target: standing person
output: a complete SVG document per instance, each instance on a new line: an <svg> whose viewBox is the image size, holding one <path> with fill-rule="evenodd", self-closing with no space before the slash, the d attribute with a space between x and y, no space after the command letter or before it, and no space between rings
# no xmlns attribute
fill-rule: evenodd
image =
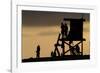
<svg viewBox="0 0 100 73"><path fill-rule="evenodd" d="M68 28L68 27L66 23L65 23L64 27L65 25L64 30L64 34L67 38Z"/></svg>
<svg viewBox="0 0 100 73"><path fill-rule="evenodd" d="M69 43L70 55L75 55L74 50L75 50L73 46L74 46L73 41L69 41Z"/></svg>
<svg viewBox="0 0 100 73"><path fill-rule="evenodd" d="M37 48L36 54L36 58L39 58L40 56L40 45L38 45Z"/></svg>
<svg viewBox="0 0 100 73"><path fill-rule="evenodd" d="M76 45L76 51L77 55L80 55L80 49L79 45Z"/></svg>
<svg viewBox="0 0 100 73"><path fill-rule="evenodd" d="M62 38L64 38L64 29L65 27L62 21L61 26L61 30Z"/></svg>

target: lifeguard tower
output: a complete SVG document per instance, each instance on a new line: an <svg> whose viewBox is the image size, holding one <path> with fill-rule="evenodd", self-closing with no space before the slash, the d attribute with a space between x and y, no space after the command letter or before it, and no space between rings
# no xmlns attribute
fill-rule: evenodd
<svg viewBox="0 0 100 73"><path fill-rule="evenodd" d="M51 53L51 57L57 57L57 56L61 57L66 56L66 53L70 52L69 56L70 55L74 55L72 56L78 55L82 56L83 54L83 41L85 41L85 39L83 37L83 22L86 21L82 18L78 19L65 18L64 17L63 22L65 22L65 23L61 23L61 32L59 33L57 41L54 46L55 46L54 52L53 50ZM67 30L68 26L66 26L66 24L67 20L68 21L71 23L69 24L70 28L69 26L70 30L68 31L68 28ZM65 45L66 45L68 49L66 51L65 47L66 49ZM77 42L76 44L74 43L74 46L73 44L72 46L73 42ZM61 53L59 50L60 48L62 51ZM68 33L66 32L70 32Z"/></svg>

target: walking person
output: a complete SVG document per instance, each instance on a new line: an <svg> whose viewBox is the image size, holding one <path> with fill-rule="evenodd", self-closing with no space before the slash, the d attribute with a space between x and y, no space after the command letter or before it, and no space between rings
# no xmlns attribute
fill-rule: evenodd
<svg viewBox="0 0 100 73"><path fill-rule="evenodd" d="M40 58L40 45L38 45L37 48L36 54L36 58Z"/></svg>

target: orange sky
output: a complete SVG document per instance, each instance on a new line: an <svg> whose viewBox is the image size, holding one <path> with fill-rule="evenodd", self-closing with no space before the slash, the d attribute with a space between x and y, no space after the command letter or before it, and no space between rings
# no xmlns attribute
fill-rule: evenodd
<svg viewBox="0 0 100 73"><path fill-rule="evenodd" d="M51 55L51 50L52 52L55 48L54 49L54 44L56 43L58 36L58 35L60 31L60 22L63 20L61 20L57 22L53 22L53 21L50 17L49 19L50 15L49 13L49 16L47 13L44 18L46 18L48 16L48 22L52 21L52 23L48 23L46 26L47 20L46 23L43 21L43 23L38 20L38 21L34 23L33 21L32 23L32 17L35 19L34 16L34 14L31 18L30 16L33 14L30 14L29 16L28 12L26 18L25 16L23 16L22 31L22 59L33 57L34 59L36 56L36 51L37 45L40 45L41 50L40 53L40 57L47 57ZM83 37L87 40L84 42L83 49L84 47L83 54L86 55L90 54L89 51L90 53L89 40L90 38L89 37L90 31L89 33L90 28L90 24L89 21L85 21L87 22L84 22L83 31ZM30 18L31 22L26 21L24 21L28 19L29 20ZM42 24L44 23L45 25L41 26L40 23ZM44 14L43 15L40 14L43 18ZM66 50L68 49L66 45ZM60 20L62 17L61 15L61 18L59 17ZM24 15L26 15L26 14L27 13L23 14ZM68 15L67 12L66 15ZM74 13L73 15L75 15ZM79 15L80 17L80 14ZM36 18L36 15L35 16ZM38 24L35 24L36 23Z"/></svg>

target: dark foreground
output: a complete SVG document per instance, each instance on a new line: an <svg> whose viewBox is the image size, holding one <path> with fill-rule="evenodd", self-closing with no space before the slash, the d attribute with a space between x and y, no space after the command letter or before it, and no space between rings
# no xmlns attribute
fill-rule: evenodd
<svg viewBox="0 0 100 73"><path fill-rule="evenodd" d="M76 55L76 56L71 55L67 55L63 57L45 57L37 58L33 58L23 59L22 61L23 63L28 62L36 62L49 61L55 61L68 60L81 60L90 59L90 55L82 55L84 56L80 55Z"/></svg>

